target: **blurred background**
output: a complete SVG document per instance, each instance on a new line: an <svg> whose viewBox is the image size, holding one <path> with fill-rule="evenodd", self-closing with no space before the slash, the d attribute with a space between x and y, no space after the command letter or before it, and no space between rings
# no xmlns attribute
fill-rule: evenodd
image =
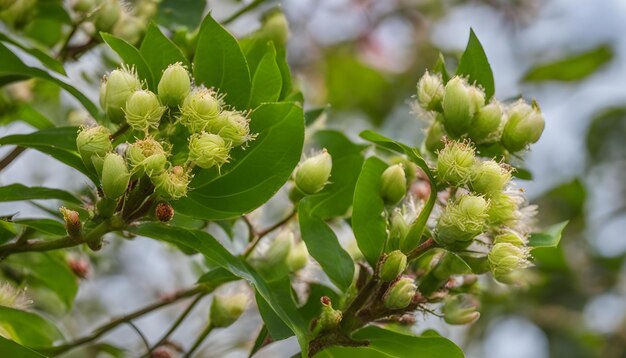
<svg viewBox="0 0 626 358"><path fill-rule="evenodd" d="M236 36L244 36L260 28L264 13L280 8L289 20L288 59L309 108L327 107L325 126L342 130L355 140L361 130L372 127L393 138L418 146L423 137L422 124L410 109L416 83L424 71L434 65L441 51L452 69L473 27L490 61L496 82L496 94L500 99L535 98L547 119L543 137L525 157L534 179L517 183L540 208L538 227L570 220L559 247L533 250L536 266L528 273L531 284L527 289L507 290L494 285L482 299L481 319L470 327L449 327L437 318L418 317L416 333L433 327L463 347L469 357L507 358L526 357L626 357L626 140L626 0L341 0L254 1L255 9L227 24ZM74 310L64 319L63 330L76 337L103 322L103 317L127 312L175 289L188 287L196 281L200 259L190 265L187 257L152 240L137 238L133 240L111 240L101 255L89 257L77 252L76 260L89 259L92 266L87 279L81 284ZM88 182L70 169L37 152L29 151L0 173L0 185L18 183L80 190ZM253 1L220 1L162 0L153 19L175 35L194 31L203 14L211 10L219 22ZM64 93L43 82L19 82L3 90L5 99L31 104L58 123L79 123L83 114L70 110L77 105ZM202 357L244 357L261 324L258 313L251 310L231 328L209 337ZM76 59L66 62L70 79L96 102L99 81L104 72L115 67L116 56L97 44ZM157 339L184 306L183 302L136 321L138 327L152 340ZM187 346L205 322L209 302L204 302L172 338ZM259 357L286 356L298 352L296 341L292 339L272 345L260 352ZM23 216L45 216L49 213L32 205L0 204L1 215L18 212ZM106 340L141 349L141 342L126 326L107 336ZM45 43L52 32L51 24L31 19L25 29ZM33 131L31 126L4 118L0 135ZM212 224L211 233L225 240L224 229ZM271 215L257 213L255 220L273 222ZM1 159L14 148L0 148ZM86 352L77 351L66 355L79 357ZM235 222L234 233L244 224ZM241 251L236 241L228 244Z"/></svg>

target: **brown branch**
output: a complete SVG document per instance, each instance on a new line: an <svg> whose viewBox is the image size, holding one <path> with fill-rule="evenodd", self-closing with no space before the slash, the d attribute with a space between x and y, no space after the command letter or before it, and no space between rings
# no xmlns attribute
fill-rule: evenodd
<svg viewBox="0 0 626 358"><path fill-rule="evenodd" d="M16 147L15 149L8 154L1 160L0 161L0 172L4 169L9 165L23 152L28 148L25 147Z"/></svg>

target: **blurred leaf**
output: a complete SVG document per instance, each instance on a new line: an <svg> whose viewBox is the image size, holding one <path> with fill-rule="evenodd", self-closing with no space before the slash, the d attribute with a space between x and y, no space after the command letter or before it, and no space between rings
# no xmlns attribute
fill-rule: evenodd
<svg viewBox="0 0 626 358"><path fill-rule="evenodd" d="M181 27L185 27L189 29L193 29L197 28L202 20L203 14L205 13L206 1L188 0L164 0L159 2L159 9L156 16L156 22L171 29L175 29Z"/></svg>
<svg viewBox="0 0 626 358"><path fill-rule="evenodd" d="M21 184L13 184L1 187L0 188L0 202L17 201L39 199L57 199L77 204L81 204L81 201L73 195L65 191L58 189L54 189L42 187L27 187Z"/></svg>
<svg viewBox="0 0 626 358"><path fill-rule="evenodd" d="M36 47L32 47L25 45L6 35L7 34L0 33L0 41L6 42L13 45L18 47L27 53L38 59L40 61L48 68L63 75L67 75L63 66L60 62L55 59L45 52Z"/></svg>
<svg viewBox="0 0 626 358"><path fill-rule="evenodd" d="M43 233L48 234L55 236L65 236L67 233L63 223L52 219L43 219L18 219L13 221L14 223L26 226L34 229L38 231Z"/></svg>
<svg viewBox="0 0 626 358"><path fill-rule="evenodd" d="M16 118L18 118L24 122L27 123L37 129L46 129L55 127L55 125L52 121L29 105L27 104L20 104L17 109Z"/></svg>
<svg viewBox="0 0 626 358"><path fill-rule="evenodd" d="M370 342L370 347L386 354L397 357L429 357L464 358L464 352L450 340L439 336L414 336L397 333L374 326L370 326L360 330L353 335L353 339L366 340Z"/></svg>
<svg viewBox="0 0 626 358"><path fill-rule="evenodd" d="M588 129L586 138L587 150L590 156L588 162L591 166L603 162L611 162L626 157L626 146L623 145L623 139L626 135L626 107L607 108L595 115Z"/></svg>
<svg viewBox="0 0 626 358"><path fill-rule="evenodd" d="M474 274L482 274L490 271L490 266L487 255L480 255L472 253L458 253L459 257L469 266Z"/></svg>
<svg viewBox="0 0 626 358"><path fill-rule="evenodd" d="M285 323L274 311L261 295L257 291L255 297L259 312L270 335L275 340L281 340L293 336L294 334L292 330ZM283 279L269 283L270 287L273 291L274 294L286 297L293 297L291 286L288 278L284 277Z"/></svg>
<svg viewBox="0 0 626 358"><path fill-rule="evenodd" d="M211 289L216 288L221 285L228 282L239 280L239 278L229 271L220 267L211 270L204 274L198 279L197 283L200 284L207 285Z"/></svg>
<svg viewBox="0 0 626 358"><path fill-rule="evenodd" d="M117 53L125 65L134 66L140 79L146 81L150 90L155 91L156 89L156 85L153 74L145 59L138 49L126 41L122 39L107 33L101 32L100 34L105 42Z"/></svg>
<svg viewBox="0 0 626 358"><path fill-rule="evenodd" d="M532 180L533 178L532 171L531 173L528 169L520 168L519 168L515 167L512 173L513 177L523 180Z"/></svg>
<svg viewBox="0 0 626 358"><path fill-rule="evenodd" d="M12 338L18 343L31 347L44 347L51 346L54 341L61 338L61 333L54 325L37 314L16 309L0 305L0 327Z"/></svg>
<svg viewBox="0 0 626 358"><path fill-rule="evenodd" d="M150 23L140 47L140 52L143 58L150 69L154 79L155 89L160 80L163 72L169 65L179 62L189 69L189 63L181 50L167 37L162 33L156 24Z"/></svg>
<svg viewBox="0 0 626 358"><path fill-rule="evenodd" d="M541 209L542 214L540 218L544 225L551 223L574 219L578 216L583 214L585 204L587 196L587 192L583 183L578 179L573 180L559 185L545 193L535 202Z"/></svg>
<svg viewBox="0 0 626 358"><path fill-rule="evenodd" d="M399 358L395 356L387 354L369 347L342 347L334 346L326 349L320 352L313 357L318 358L383 358Z"/></svg>
<svg viewBox="0 0 626 358"><path fill-rule="evenodd" d="M528 71L524 76L524 81L529 82L536 82L552 80L569 82L572 81L579 81L587 77L597 71L604 65L612 60L614 56L614 52L611 46L605 44L581 53L575 55L550 62L538 65Z"/></svg>
<svg viewBox="0 0 626 358"><path fill-rule="evenodd" d="M458 75L468 76L471 84L475 82L484 89L487 101L492 97L495 92L495 85L492 71L486 55L480 42L471 28L467 46L460 60L456 73Z"/></svg>
<svg viewBox="0 0 626 358"><path fill-rule="evenodd" d="M322 116L328 108L326 105L325 107L321 107L308 110L305 113L305 124L307 127L311 125L318 119Z"/></svg>
<svg viewBox="0 0 626 358"><path fill-rule="evenodd" d="M531 247L557 247L561 239L562 233L569 221L565 221L560 223L553 225L543 230L543 232L537 233L532 233L529 239L528 245Z"/></svg>
<svg viewBox="0 0 626 358"><path fill-rule="evenodd" d="M196 174L190 186L195 189L187 196L173 203L176 210L190 216L211 220L232 218L251 211L268 201L286 182L300 159L304 134L304 124L302 108L293 103L269 103L260 106L251 113L250 131L259 134L247 149L239 148L232 152L231 162L221 167L221 175L214 169L201 171ZM252 177L255 184L251 186Z"/></svg>
<svg viewBox="0 0 626 358"><path fill-rule="evenodd" d="M7 357L16 358L39 358L46 357L42 355L13 341L0 336L0 352L7 355Z"/></svg>
<svg viewBox="0 0 626 358"><path fill-rule="evenodd" d="M439 56L437 61L433 68L433 71L441 74L442 78L444 84L448 82L450 78L450 76L446 67L445 60L445 59L442 53L439 53Z"/></svg>
<svg viewBox="0 0 626 358"><path fill-rule="evenodd" d="M276 51L273 45L271 43L267 45L267 49L265 54L259 63L252 79L250 102L248 106L250 108L255 108L262 103L267 102L273 102L278 100L281 92L282 84L281 74L276 61Z"/></svg>

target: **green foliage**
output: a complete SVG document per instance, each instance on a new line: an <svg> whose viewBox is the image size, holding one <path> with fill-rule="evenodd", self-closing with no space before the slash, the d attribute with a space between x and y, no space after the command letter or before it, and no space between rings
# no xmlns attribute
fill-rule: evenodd
<svg viewBox="0 0 626 358"><path fill-rule="evenodd" d="M468 76L471 84L475 82L483 88L486 96L486 100L488 100L495 94L495 87L493 75L491 68L483 48L480 42L476 36L473 30L470 30L470 36L465 50L460 60L456 73L456 75Z"/></svg>
<svg viewBox="0 0 626 358"><path fill-rule="evenodd" d="M614 51L610 45L600 45L600 46L560 59L551 62L540 64L530 69L524 76L524 81L529 82L554 81L573 82L582 80L596 72L613 59L614 55Z"/></svg>

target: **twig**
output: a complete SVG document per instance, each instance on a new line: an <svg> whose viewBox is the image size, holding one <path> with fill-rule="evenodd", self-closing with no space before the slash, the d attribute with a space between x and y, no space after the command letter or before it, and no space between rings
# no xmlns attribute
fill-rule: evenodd
<svg viewBox="0 0 626 358"><path fill-rule="evenodd" d="M285 224L289 221L296 215L297 211L294 209L289 215L270 227L266 229L260 231L256 233L252 240L248 245L244 251L242 255L246 259L253 251L263 237L277 229Z"/></svg>
<svg viewBox="0 0 626 358"><path fill-rule="evenodd" d="M241 16L249 11L250 11L254 9L259 6L267 0L255 0L246 6L242 8L223 21L222 22L223 25L226 25L234 21Z"/></svg>
<svg viewBox="0 0 626 358"><path fill-rule="evenodd" d="M4 170L7 166L13 162L20 154L26 150L26 147L17 147L13 150L6 156L1 160L0 161L0 171Z"/></svg>
<svg viewBox="0 0 626 358"><path fill-rule="evenodd" d="M429 238L406 255L409 260L416 258L421 254L431 248L436 246L438 244L431 238Z"/></svg>
<svg viewBox="0 0 626 358"><path fill-rule="evenodd" d="M147 348L151 347L150 346L145 336L141 331L132 321L129 321L125 323L129 325L130 325L133 330L135 330L140 337L146 347Z"/></svg>
<svg viewBox="0 0 626 358"><path fill-rule="evenodd" d="M198 337L191 348L189 350L184 356L185 358L189 358L200 346L209 334L210 334L214 327L210 322L207 326Z"/></svg>

